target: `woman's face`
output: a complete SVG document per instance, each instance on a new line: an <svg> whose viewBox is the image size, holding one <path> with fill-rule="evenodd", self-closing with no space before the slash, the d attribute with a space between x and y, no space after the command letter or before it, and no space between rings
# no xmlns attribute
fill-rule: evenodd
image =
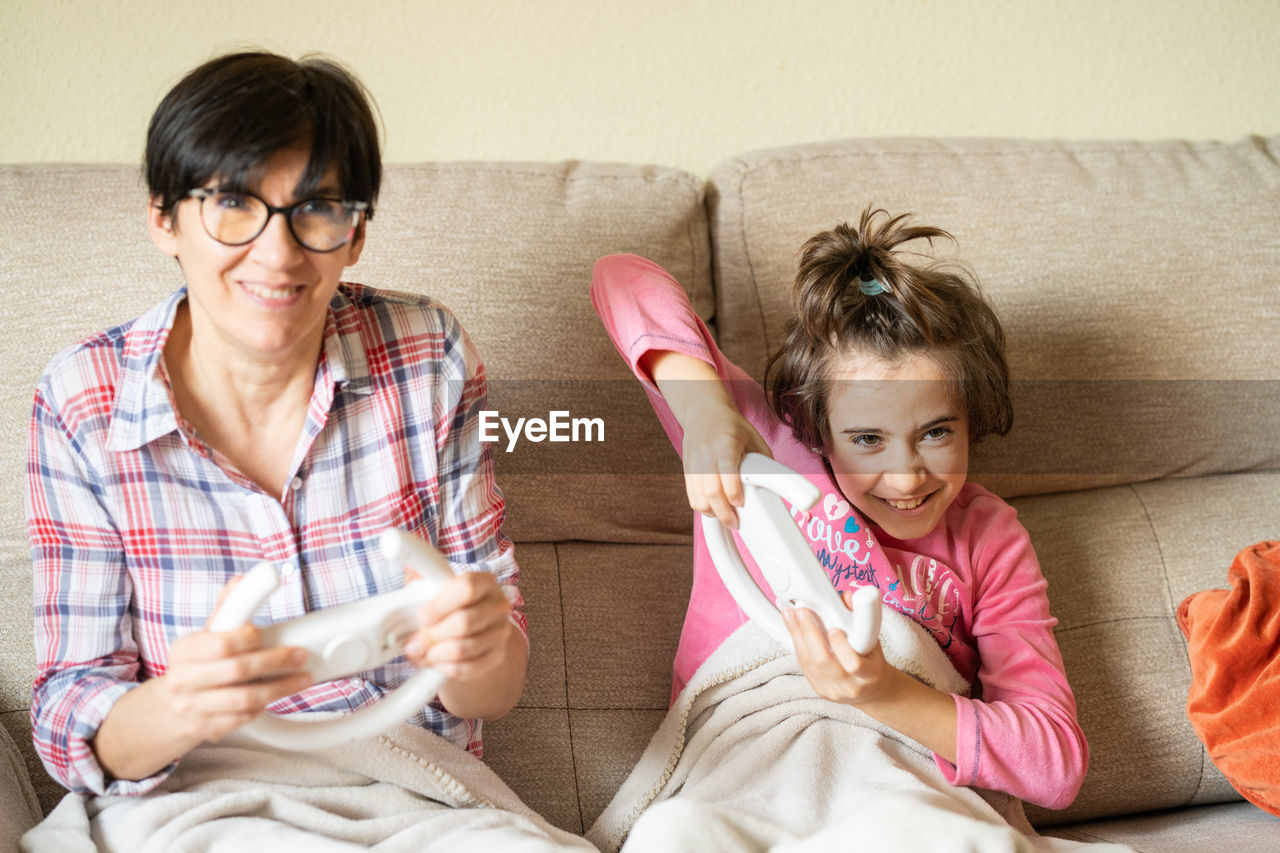
<svg viewBox="0 0 1280 853"><path fill-rule="evenodd" d="M902 540L920 538L933 530L966 481L969 444L967 418L953 398L947 378L934 359L921 355L910 355L894 365L872 357L848 358L833 377L829 394L829 430L831 449L827 457L836 480L846 498L889 536Z"/></svg>
<svg viewBox="0 0 1280 853"><path fill-rule="evenodd" d="M334 251L323 253L306 250L292 237L285 215L272 215L262 233L244 246L227 246L209 236L200 222L200 199L186 198L177 205L171 218L152 206L148 229L159 248L179 261L188 286L188 299L193 335L208 352L215 346L228 356L277 362L318 357L327 309L345 268L358 260L363 243L364 223L362 219L351 241ZM284 149L268 159L260 184L250 189L270 205L284 207L299 200L294 193L309 160L307 149ZM311 197L342 197L332 168Z"/></svg>

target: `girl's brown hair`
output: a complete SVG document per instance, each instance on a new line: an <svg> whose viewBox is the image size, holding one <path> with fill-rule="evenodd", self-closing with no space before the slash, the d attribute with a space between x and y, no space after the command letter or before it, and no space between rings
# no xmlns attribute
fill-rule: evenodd
<svg viewBox="0 0 1280 853"><path fill-rule="evenodd" d="M765 384L771 408L800 441L826 455L829 451L828 402L833 372L842 356L869 355L892 364L916 352L934 358L951 380L954 398L966 413L971 444L992 433L1003 435L1013 426L1004 333L999 320L967 272L934 264L919 268L904 262L900 245L916 239L955 238L940 228L907 224L908 215L890 216L885 210L868 208L863 212L856 228L844 222L807 240L799 252L799 267L792 290L796 315L788 324L784 343L766 365Z"/></svg>

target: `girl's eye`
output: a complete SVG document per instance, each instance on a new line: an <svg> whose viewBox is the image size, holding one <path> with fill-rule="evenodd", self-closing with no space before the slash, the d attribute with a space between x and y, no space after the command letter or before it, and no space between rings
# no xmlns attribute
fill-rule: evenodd
<svg viewBox="0 0 1280 853"><path fill-rule="evenodd" d="M925 440L939 441L949 436L953 431L950 427L942 426L938 426L926 432L924 436Z"/></svg>
<svg viewBox="0 0 1280 853"><path fill-rule="evenodd" d="M885 439L881 436L873 434L858 434L850 437L850 441L856 446L866 448L876 448L882 446Z"/></svg>

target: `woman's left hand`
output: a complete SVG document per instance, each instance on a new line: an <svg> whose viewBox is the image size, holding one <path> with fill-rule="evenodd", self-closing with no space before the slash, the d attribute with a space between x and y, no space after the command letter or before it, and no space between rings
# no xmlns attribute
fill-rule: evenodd
<svg viewBox="0 0 1280 853"><path fill-rule="evenodd" d="M784 610L783 617L791 635L800 667L815 692L823 698L855 706L885 697L896 670L885 659L879 643L869 654L861 655L852 648L843 630L824 626L817 615L806 608ZM841 595L846 608L850 608L852 592L847 590Z"/></svg>
<svg viewBox="0 0 1280 853"><path fill-rule="evenodd" d="M405 645L405 656L419 667L432 667L455 683L480 680L500 667L506 657L512 631L518 630L511 621L512 603L492 575L484 572L465 572L447 581L433 600L419 610L420 627ZM416 579L413 571L406 568L406 581Z"/></svg>

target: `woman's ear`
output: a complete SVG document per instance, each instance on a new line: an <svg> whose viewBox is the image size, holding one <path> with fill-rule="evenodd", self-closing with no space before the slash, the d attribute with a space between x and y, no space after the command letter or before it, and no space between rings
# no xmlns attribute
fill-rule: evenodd
<svg viewBox="0 0 1280 853"><path fill-rule="evenodd" d="M344 248L347 254L345 258L345 266L350 266L355 264L358 260L361 254L365 237L367 222L367 218L362 214L358 224L351 240Z"/></svg>
<svg viewBox="0 0 1280 853"><path fill-rule="evenodd" d="M178 242L175 230L175 223L176 209L173 214L166 214L162 209L159 197L152 197L148 203L147 224L149 233L153 241L160 250L171 257L178 257Z"/></svg>

